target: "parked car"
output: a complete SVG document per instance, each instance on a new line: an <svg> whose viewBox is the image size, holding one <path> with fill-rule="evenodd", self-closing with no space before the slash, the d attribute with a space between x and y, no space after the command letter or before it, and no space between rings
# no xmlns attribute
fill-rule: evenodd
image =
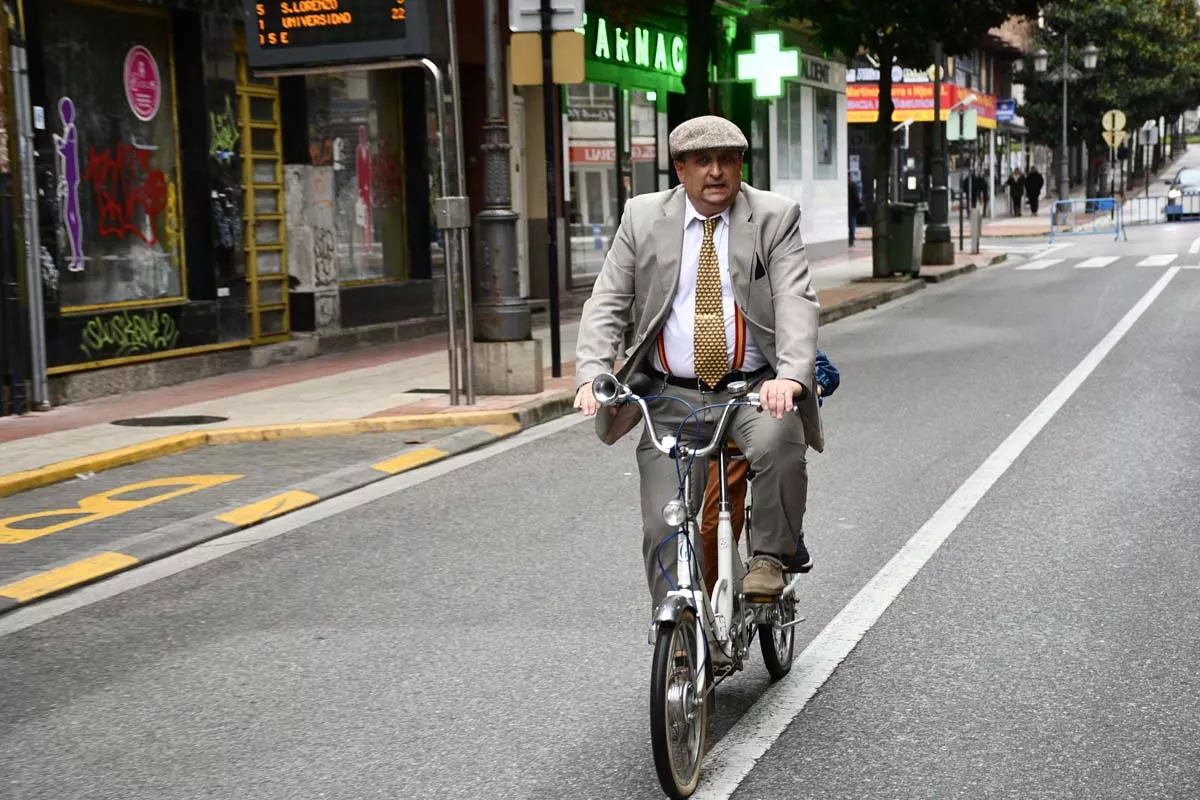
<svg viewBox="0 0 1200 800"><path fill-rule="evenodd" d="M1165 181L1170 187L1167 194L1167 204L1165 210L1167 221L1177 221L1189 216L1200 216L1200 168L1181 168L1174 179Z"/></svg>

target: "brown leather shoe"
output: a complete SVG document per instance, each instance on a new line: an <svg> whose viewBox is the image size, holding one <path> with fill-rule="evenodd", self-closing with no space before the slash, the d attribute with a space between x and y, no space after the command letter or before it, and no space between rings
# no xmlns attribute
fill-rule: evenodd
<svg viewBox="0 0 1200 800"><path fill-rule="evenodd" d="M743 580L742 592L746 597L778 597L784 589L783 570L781 561L773 556L765 555L757 555L750 559L747 572Z"/></svg>

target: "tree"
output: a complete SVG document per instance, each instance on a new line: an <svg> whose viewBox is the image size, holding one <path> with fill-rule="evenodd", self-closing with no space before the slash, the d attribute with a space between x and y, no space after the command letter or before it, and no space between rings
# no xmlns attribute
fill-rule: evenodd
<svg viewBox="0 0 1200 800"><path fill-rule="evenodd" d="M767 0L774 16L786 19L808 20L823 47L847 55L869 52L880 62L879 117L874 129L876 176L888 176L891 169L892 116L894 109L891 97L892 80L890 66L895 63L922 68L932 63L932 43L940 41L947 55L961 55L985 44L988 32L1012 16L1036 16L1038 0L829 0ZM873 218L873 252L874 274L881 276L891 274L888 262L888 181L878 179Z"/></svg>
<svg viewBox="0 0 1200 800"><path fill-rule="evenodd" d="M1102 138L1101 116L1110 108L1125 111L1131 136L1146 120L1177 117L1197 104L1200 91L1200 20L1193 0L1161 0L1157 2L1130 2L1126 0L1061 0L1045 8L1045 28L1037 32L1031 48L1048 50L1051 69L1062 64L1063 35L1068 36L1070 64L1082 71L1080 51L1091 42L1099 49L1096 72L1070 84L1068 108L1068 143L1087 145L1090 152L1108 152ZM1033 141L1061 150L1062 102L1061 83L1036 73L1031 59L1025 59L1024 69L1013 77L1026 85L1026 101L1021 110Z"/></svg>

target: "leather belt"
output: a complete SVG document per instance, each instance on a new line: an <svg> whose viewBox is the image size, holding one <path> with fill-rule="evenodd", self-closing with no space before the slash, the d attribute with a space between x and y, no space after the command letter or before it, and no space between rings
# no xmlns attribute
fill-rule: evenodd
<svg viewBox="0 0 1200 800"><path fill-rule="evenodd" d="M669 385L694 391L707 392L719 392L724 390L732 383L739 381L745 381L751 383L770 372L770 366L766 365L752 372L732 371L726 374L715 386L710 388L707 383L696 378L685 378L664 374L655 370L648 370L648 374L654 379L664 381Z"/></svg>

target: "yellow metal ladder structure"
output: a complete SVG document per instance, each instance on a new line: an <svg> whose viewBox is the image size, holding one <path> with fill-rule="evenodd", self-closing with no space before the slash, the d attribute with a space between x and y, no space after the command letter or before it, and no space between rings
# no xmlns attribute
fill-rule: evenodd
<svg viewBox="0 0 1200 800"><path fill-rule="evenodd" d="M237 48L237 89L243 189L244 235L251 341L257 345L290 339L284 186L284 169L280 125L280 106L277 78L254 78L248 68L243 46Z"/></svg>

